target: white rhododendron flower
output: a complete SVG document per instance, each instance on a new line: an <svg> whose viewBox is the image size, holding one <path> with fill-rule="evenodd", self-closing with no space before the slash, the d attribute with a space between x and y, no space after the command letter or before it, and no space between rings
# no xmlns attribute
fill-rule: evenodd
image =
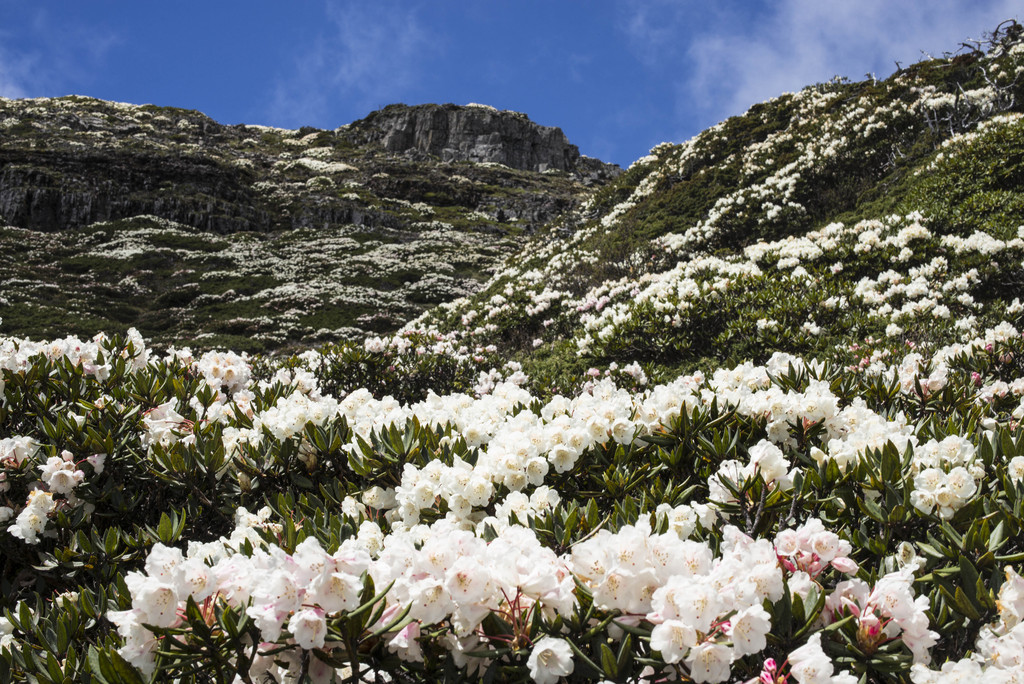
<svg viewBox="0 0 1024 684"><path fill-rule="evenodd" d="M766 638L771 629L770 616L761 605L747 607L732 617L730 621L730 627L727 633L731 637L737 657L741 657L745 655L758 653L764 649L767 643Z"/></svg>
<svg viewBox="0 0 1024 684"><path fill-rule="evenodd" d="M19 465L27 459L32 457L39 449L39 445L27 436L19 436L15 437L9 437L0 439L0 463L9 462L15 465Z"/></svg>
<svg viewBox="0 0 1024 684"><path fill-rule="evenodd" d="M51 493L41 490L34 490L29 492L25 507L18 515L13 524L8 528L8 532L14 536L30 544L38 543L38 538L44 531L49 514L55 509L55 503Z"/></svg>
<svg viewBox="0 0 1024 684"><path fill-rule="evenodd" d="M42 481L46 484L51 493L67 495L84 480L84 472L76 467L70 452L64 451L60 457L49 457L45 464L39 466Z"/></svg>
<svg viewBox="0 0 1024 684"><path fill-rule="evenodd" d="M539 684L554 684L562 677L568 676L573 672L575 665L572 659L572 651L568 643L564 640L545 636L535 643L527 662L531 679Z"/></svg>
<svg viewBox="0 0 1024 684"><path fill-rule="evenodd" d="M307 649L320 648L324 646L327 629L324 610L315 608L307 608L294 613L288 622L288 629L292 634L297 644L302 648Z"/></svg>
<svg viewBox="0 0 1024 684"><path fill-rule="evenodd" d="M0 616L0 650L11 647L15 640L14 633L14 625L5 617Z"/></svg>
<svg viewBox="0 0 1024 684"><path fill-rule="evenodd" d="M856 684L857 678L845 671L835 676L833 662L823 650L821 644L821 632L817 632L810 637L807 643L789 654L788 660L790 667L790 674L798 684Z"/></svg>
<svg viewBox="0 0 1024 684"><path fill-rule="evenodd" d="M826 530L820 519L810 518L800 528L782 530L776 535L775 549L783 566L792 572L799 571L805 572L812 577L817 577L828 565L845 574L855 574L858 568L857 563L848 557L852 552L852 545L831 531Z"/></svg>
<svg viewBox="0 0 1024 684"><path fill-rule="evenodd" d="M691 677L694 682L724 682L729 678L731 661L733 656L733 650L722 644L706 641L693 647L685 661L689 668Z"/></svg>
<svg viewBox="0 0 1024 684"><path fill-rule="evenodd" d="M683 620L675 619L669 619L656 625L652 630L650 640L651 648L659 652L664 661L671 664L680 662L685 658L691 648L697 645L698 641L697 630L690 624Z"/></svg>

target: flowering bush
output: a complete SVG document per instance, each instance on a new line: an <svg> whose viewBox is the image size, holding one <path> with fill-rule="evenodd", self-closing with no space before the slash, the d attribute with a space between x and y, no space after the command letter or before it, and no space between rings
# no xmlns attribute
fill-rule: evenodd
<svg viewBox="0 0 1024 684"><path fill-rule="evenodd" d="M154 353L136 336L38 344L7 338L3 355L3 438L5 628L3 659L8 676L134 681L140 678L340 681L388 676L427 680L475 677L557 679L827 681L928 679L932 663L1005 670L1004 660L971 658L1013 638L1014 564L1023 556L1024 452L1020 438L1021 384L1005 377L1024 348L1021 334L1005 324L963 344L862 367L777 354L768 362L681 376L669 383L626 390L609 376L591 377L580 395L543 398L508 380L497 380L488 393L435 395L404 403L360 389L336 396L322 392L317 374L330 355L289 360L278 369L229 354Z"/></svg>

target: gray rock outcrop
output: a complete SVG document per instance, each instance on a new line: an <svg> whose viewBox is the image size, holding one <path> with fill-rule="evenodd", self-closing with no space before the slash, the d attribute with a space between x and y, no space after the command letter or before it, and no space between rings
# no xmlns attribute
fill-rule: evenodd
<svg viewBox="0 0 1024 684"><path fill-rule="evenodd" d="M416 106L390 105L350 125L348 129L362 135L368 142L378 142L387 152L412 156L419 154L433 156L445 162L461 161L498 163L515 169L540 172L551 170L575 172L582 159L578 147L570 143L561 128L538 125L521 113L500 110L484 105L425 104Z"/></svg>

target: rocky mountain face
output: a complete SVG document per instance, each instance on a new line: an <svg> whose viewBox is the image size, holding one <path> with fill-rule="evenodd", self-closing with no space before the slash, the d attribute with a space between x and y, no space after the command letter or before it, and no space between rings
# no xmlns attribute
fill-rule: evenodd
<svg viewBox="0 0 1024 684"><path fill-rule="evenodd" d="M196 111L69 97L27 100L0 99L0 227L0 250L21 256L0 265L0 275L7 283L0 306L3 333L40 336L68 329L62 311L78 313L78 335L135 325L159 341L191 333L197 346L229 345L263 350L393 329L423 307L474 291L492 265L516 248L520 240L618 175L618 167L583 157L559 129L539 126L521 114L480 106L394 105L337 130L287 130L248 125L225 126Z"/></svg>
<svg viewBox="0 0 1024 684"><path fill-rule="evenodd" d="M362 135L365 140L379 142L387 152L403 154L412 157L437 157L444 161L465 161L499 163L516 169L540 172L552 170L576 173L597 180L607 165L580 155L578 148L570 143L560 128L536 125L524 114L500 110L484 105L465 106L428 104L416 106L390 105L351 125L350 129Z"/></svg>
<svg viewBox="0 0 1024 684"><path fill-rule="evenodd" d="M391 156L418 162L424 172L440 166L440 173L428 174L427 183L443 185L450 168L440 165L466 161L499 164L517 170L539 172L560 171L579 184L601 183L617 175L617 167L580 156L559 129L536 125L524 115L481 106L431 105L392 105L336 132L305 129L295 133L254 126L224 126L197 112L149 106L133 106L72 97L49 100L0 101L0 118L5 135L0 147L0 218L10 225L41 230L54 230L148 213L213 232L313 227L335 223L389 223L384 216L349 203L331 201L330 193L313 190L299 208L261 192L253 185L283 176L301 166L308 177L388 173ZM523 195L498 202L482 193L455 193L454 202L472 209L490 208L532 225L552 218L548 188L534 194L525 186ZM422 183L400 185L416 195L429 192ZM363 168L341 168L337 162L352 162L370 162Z"/></svg>

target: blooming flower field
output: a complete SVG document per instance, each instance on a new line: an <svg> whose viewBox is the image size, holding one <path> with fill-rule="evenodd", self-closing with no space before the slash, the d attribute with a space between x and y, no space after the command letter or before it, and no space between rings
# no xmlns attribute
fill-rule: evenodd
<svg viewBox="0 0 1024 684"><path fill-rule="evenodd" d="M139 337L2 342L2 420L4 594L3 677L7 679L122 681L220 681L514 679L762 681L1014 681L1022 675L1024 477L1022 335L1005 323L970 341L865 370L776 354L768 362L692 373L641 391L629 391L602 377L574 397L534 395L521 371L489 377L484 386L402 402L361 389L332 396L321 387L350 358L310 353L280 367L228 353L152 352ZM399 376L448 363L454 383L476 362L443 341L401 337L367 341L359 362Z"/></svg>
<svg viewBox="0 0 1024 684"><path fill-rule="evenodd" d="M989 52L918 65L883 82L821 84L761 105L680 145L662 145L503 265L480 293L436 307L398 332L277 357L154 345L137 332L43 341L0 336L0 682L118 682L745 682L762 684L1024 682L1024 219L1024 126L1020 117L1024 49L1019 25L995 32ZM312 147L300 166L315 171L332 162ZM337 268L371 270L369 257Z"/></svg>

